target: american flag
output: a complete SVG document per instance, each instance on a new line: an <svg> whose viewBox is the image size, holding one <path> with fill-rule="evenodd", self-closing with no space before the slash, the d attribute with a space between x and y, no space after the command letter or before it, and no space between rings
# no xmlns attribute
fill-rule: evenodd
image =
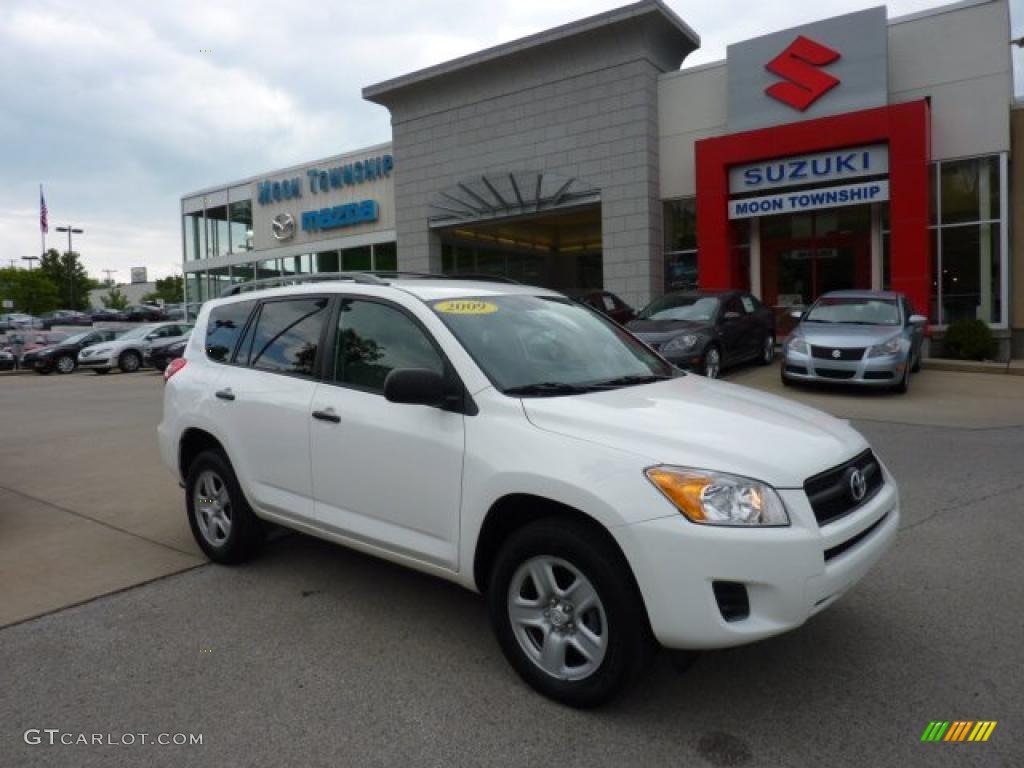
<svg viewBox="0 0 1024 768"><path fill-rule="evenodd" d="M48 233L48 212L42 187L40 184L40 229L43 234Z"/></svg>

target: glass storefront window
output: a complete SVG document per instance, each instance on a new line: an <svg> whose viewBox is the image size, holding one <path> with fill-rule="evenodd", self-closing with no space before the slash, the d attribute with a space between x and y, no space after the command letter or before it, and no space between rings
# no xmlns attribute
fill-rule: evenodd
<svg viewBox="0 0 1024 768"><path fill-rule="evenodd" d="M253 250L253 231L252 200L240 200L229 203L230 241L231 252L236 253Z"/></svg>
<svg viewBox="0 0 1024 768"><path fill-rule="evenodd" d="M697 246L696 198L686 198L674 200L664 201L664 248L666 252L673 252L695 250Z"/></svg>
<svg viewBox="0 0 1024 768"><path fill-rule="evenodd" d="M350 249L343 249L342 256L343 271L368 271L372 269L371 246L364 246Z"/></svg>
<svg viewBox="0 0 1024 768"><path fill-rule="evenodd" d="M999 178L998 157L987 157L941 163L941 223L945 225L955 223L972 222L999 218Z"/></svg>
<svg viewBox="0 0 1024 768"><path fill-rule="evenodd" d="M252 263L233 265L231 268L231 280L232 284L247 282L255 279L255 265Z"/></svg>
<svg viewBox="0 0 1024 768"><path fill-rule="evenodd" d="M217 298L221 295L223 291L230 287L230 267L220 267L218 268L213 268L208 271L208 284L209 294L208 298Z"/></svg>
<svg viewBox="0 0 1024 768"><path fill-rule="evenodd" d="M314 271L322 273L327 272L336 272L340 271L339 251L335 250L321 252L314 255L315 266Z"/></svg>
<svg viewBox="0 0 1024 768"><path fill-rule="evenodd" d="M281 273L280 269L279 260L275 259L269 259L257 263L257 279L262 279L275 277L279 277Z"/></svg>
<svg viewBox="0 0 1024 768"><path fill-rule="evenodd" d="M230 251L229 229L227 215L227 205L206 208L207 234L207 257L214 257L228 255Z"/></svg>
<svg viewBox="0 0 1024 768"><path fill-rule="evenodd" d="M183 233L184 243L184 255L185 261L193 261L203 257L205 246L205 239L203 235L203 216L201 211L191 214L187 214L183 216L184 229Z"/></svg>
<svg viewBox="0 0 1024 768"><path fill-rule="evenodd" d="M374 269L380 271L392 271L397 270L397 248L395 242L389 242L374 244L373 249Z"/></svg>

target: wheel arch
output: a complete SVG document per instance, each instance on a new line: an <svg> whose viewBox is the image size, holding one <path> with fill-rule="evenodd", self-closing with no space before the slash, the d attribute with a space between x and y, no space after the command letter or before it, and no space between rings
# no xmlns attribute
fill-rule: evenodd
<svg viewBox="0 0 1024 768"><path fill-rule="evenodd" d="M183 480L187 477L188 471L195 458L201 453L207 450L213 450L221 453L229 464L231 463L224 445L211 433L196 427L190 427L183 432L178 444L178 465L180 476Z"/></svg>

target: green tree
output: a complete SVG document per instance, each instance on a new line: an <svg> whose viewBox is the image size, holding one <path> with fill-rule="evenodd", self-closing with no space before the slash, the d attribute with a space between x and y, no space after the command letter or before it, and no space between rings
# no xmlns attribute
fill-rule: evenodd
<svg viewBox="0 0 1024 768"><path fill-rule="evenodd" d="M184 281L182 276L178 275L174 275L166 278L155 280L155 290L144 295L141 299L143 303L155 303L158 299L162 299L166 303L180 303L184 301Z"/></svg>
<svg viewBox="0 0 1024 768"><path fill-rule="evenodd" d="M49 249L40 260L38 271L47 276L59 293L60 308L82 310L89 309L89 291L101 286L97 281L89 277L76 252L59 252L55 249Z"/></svg>
<svg viewBox="0 0 1024 768"><path fill-rule="evenodd" d="M4 312L17 311L36 315L58 308L60 299L58 291L49 278L39 270L30 270L11 268L0 269L0 299L8 299L14 302L14 309L0 310Z"/></svg>
<svg viewBox="0 0 1024 768"><path fill-rule="evenodd" d="M101 295L100 299L105 308L111 309L122 310L128 306L128 300L126 295L116 286L111 285L106 295Z"/></svg>

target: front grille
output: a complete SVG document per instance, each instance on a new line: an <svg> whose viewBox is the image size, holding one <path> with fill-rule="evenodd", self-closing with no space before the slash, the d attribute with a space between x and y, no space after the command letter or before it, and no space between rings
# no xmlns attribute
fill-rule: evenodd
<svg viewBox="0 0 1024 768"><path fill-rule="evenodd" d="M824 551L824 559L826 562L844 553L862 541L874 532L888 518L888 512L880 518L880 519L864 530L841 543Z"/></svg>
<svg viewBox="0 0 1024 768"><path fill-rule="evenodd" d="M855 510L870 501L884 483L880 465L870 448L850 461L805 480L804 488L819 525L825 525ZM851 488L851 476L857 469L862 473L865 481L865 496L859 501L854 499Z"/></svg>
<svg viewBox="0 0 1024 768"><path fill-rule="evenodd" d="M815 372L818 376L831 379L844 380L851 379L855 376L856 371L839 370L831 369L824 369L816 368Z"/></svg>
<svg viewBox="0 0 1024 768"><path fill-rule="evenodd" d="M745 585L737 582L719 581L714 581L712 585L715 598L724 621L733 622L748 618L750 612L748 595Z"/></svg>
<svg viewBox="0 0 1024 768"><path fill-rule="evenodd" d="M854 361L862 359L866 348L850 348L834 347L812 346L811 349L813 357L823 359L827 359L847 361ZM837 351L840 354L836 355Z"/></svg>

